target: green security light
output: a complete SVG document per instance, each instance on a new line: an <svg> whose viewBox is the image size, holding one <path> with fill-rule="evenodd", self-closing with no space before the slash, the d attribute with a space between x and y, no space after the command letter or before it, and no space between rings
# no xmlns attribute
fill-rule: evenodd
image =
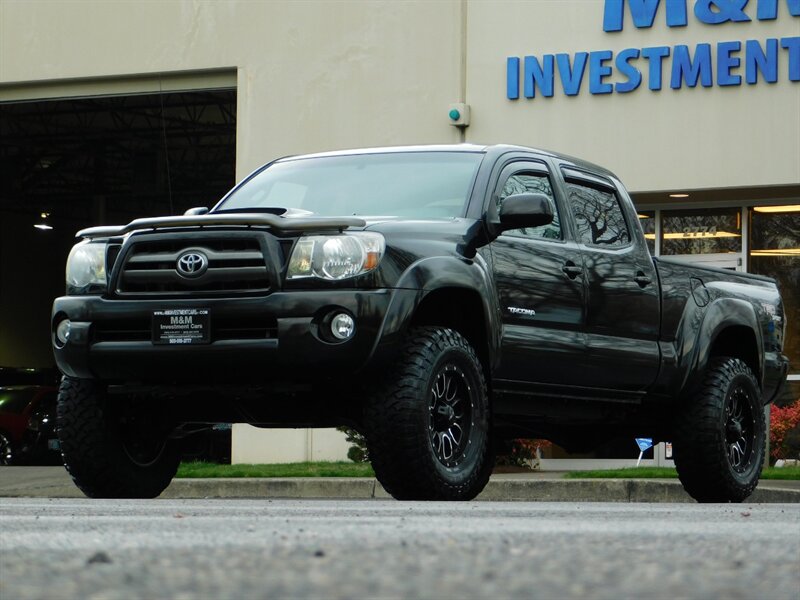
<svg viewBox="0 0 800 600"><path fill-rule="evenodd" d="M450 121L450 125L461 128L469 126L470 114L470 108L468 104L462 103L454 103L449 105L448 110L448 116Z"/></svg>

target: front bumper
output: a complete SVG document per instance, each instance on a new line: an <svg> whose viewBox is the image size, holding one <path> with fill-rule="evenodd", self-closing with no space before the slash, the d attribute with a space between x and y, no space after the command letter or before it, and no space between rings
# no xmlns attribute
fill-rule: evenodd
<svg viewBox="0 0 800 600"><path fill-rule="evenodd" d="M402 322L392 314L416 298L417 290L278 291L264 297L203 299L137 300L104 299L98 296L72 296L57 298L54 303L51 321L55 359L60 370L68 376L121 382L184 383L264 382L277 380L310 382L337 374L349 376L362 370L376 355L387 356L398 339ZM211 324L211 343L174 346L153 344L150 333L153 311L171 309L209 309ZM343 342L328 341L320 330L327 314L345 310L355 319L356 329L352 338ZM57 324L66 317L72 322L68 342L60 347L54 335ZM259 324L255 329L249 323Z"/></svg>

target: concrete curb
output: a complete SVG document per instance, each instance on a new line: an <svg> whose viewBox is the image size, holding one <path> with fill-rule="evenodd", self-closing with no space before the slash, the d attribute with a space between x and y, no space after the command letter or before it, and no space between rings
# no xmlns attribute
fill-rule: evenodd
<svg viewBox="0 0 800 600"><path fill-rule="evenodd" d="M687 503L694 502L685 492L678 480L650 479L562 479L548 476L494 475L477 500L490 501L594 502L638 502ZM175 479L160 497L172 499L232 498L273 499L391 499L375 478L211 478L207 479ZM83 493L73 484L65 469L7 467L0 470L0 497L83 498ZM758 503L800 503L800 482L763 481L747 502Z"/></svg>
<svg viewBox="0 0 800 600"><path fill-rule="evenodd" d="M694 503L678 481L621 479L512 479L504 478L490 481L476 500L491 501L595 502L631 502ZM363 478L277 478L273 479L175 479L160 497L165 498L284 498L301 499L324 498L351 499L389 499L390 497L375 479ZM800 490L764 487L757 489L748 501L754 503L800 503Z"/></svg>
<svg viewBox="0 0 800 600"><path fill-rule="evenodd" d="M377 497L388 497L375 479L369 478L215 478L211 479L174 479L167 489L161 494L160 498L281 498L303 499L324 498L351 499L369 499ZM379 491L384 496L376 495L376 487Z"/></svg>

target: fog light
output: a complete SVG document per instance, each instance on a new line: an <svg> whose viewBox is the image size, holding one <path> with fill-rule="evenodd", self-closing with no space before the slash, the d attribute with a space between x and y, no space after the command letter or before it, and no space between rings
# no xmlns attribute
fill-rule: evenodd
<svg viewBox="0 0 800 600"><path fill-rule="evenodd" d="M355 329L355 324L353 319L349 314L343 313L338 313L331 321L331 332L334 337L340 340L347 340L353 336Z"/></svg>
<svg viewBox="0 0 800 600"><path fill-rule="evenodd" d="M71 326L71 323L69 319L64 319L57 325L56 330L56 337L58 341L62 346L66 344L69 338Z"/></svg>

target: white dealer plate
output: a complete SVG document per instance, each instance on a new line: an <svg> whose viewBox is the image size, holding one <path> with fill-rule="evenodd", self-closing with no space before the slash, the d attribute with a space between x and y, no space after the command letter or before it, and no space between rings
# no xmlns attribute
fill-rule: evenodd
<svg viewBox="0 0 800 600"><path fill-rule="evenodd" d="M152 344L175 345L210 344L210 315L208 309L172 309L153 311L152 320Z"/></svg>

